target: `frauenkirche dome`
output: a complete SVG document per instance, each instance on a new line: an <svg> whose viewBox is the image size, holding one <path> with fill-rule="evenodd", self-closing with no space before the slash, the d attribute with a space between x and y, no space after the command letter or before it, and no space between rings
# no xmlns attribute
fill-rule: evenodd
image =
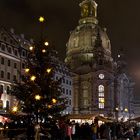
<svg viewBox="0 0 140 140"><path fill-rule="evenodd" d="M71 67L72 69L84 63L89 63L95 59L95 46L97 38L97 34L101 35L100 36L101 42L103 48L104 54L105 59L108 61L112 61L111 54L111 46L110 41L107 35L106 30L107 29L101 29L103 28L99 27L97 17L97 5L95 1L93 0L84 0L81 4L80 2L81 12L81 17L79 21L79 25L76 28L76 29L71 32L70 37L68 41L67 46L66 56L67 56L65 60L68 65L70 65L70 69ZM78 61L75 61L76 60Z"/></svg>

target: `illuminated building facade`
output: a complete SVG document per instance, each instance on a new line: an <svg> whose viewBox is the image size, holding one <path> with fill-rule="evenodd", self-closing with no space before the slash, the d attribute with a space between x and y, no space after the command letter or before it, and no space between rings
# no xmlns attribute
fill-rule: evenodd
<svg viewBox="0 0 140 140"><path fill-rule="evenodd" d="M115 102L114 102L116 109L115 107L116 114L118 119L126 119L133 118L135 114L134 99L134 97L133 92L135 83L134 82L128 71L128 67L126 62L126 58L125 57L124 52L121 51L116 61L115 76L114 82L115 86L114 92L115 94Z"/></svg>
<svg viewBox="0 0 140 140"><path fill-rule="evenodd" d="M115 67L116 63L113 60L111 53L111 45L110 41L106 32L106 28L102 28L98 25L97 14L97 3L93 0L84 0L80 3L81 11L81 17L79 21L79 25L71 32L67 45L67 48L65 62L70 68L73 74L73 114L92 114L94 115L115 116L115 109L117 105L116 98L119 98L116 94L115 89L121 90L118 84L115 85L116 73ZM123 92L121 92L121 96L125 98ZM124 103L125 99L120 98ZM117 81L116 83L121 82Z"/></svg>
<svg viewBox="0 0 140 140"><path fill-rule="evenodd" d="M30 44L29 41L25 40L23 34L20 36L15 35L14 31L12 28L11 31L7 31L4 27L1 27L0 30L0 97L0 105L1 109L9 109L15 105L16 105L17 102L15 98L11 96L9 92L11 88L12 84L14 84L14 81L16 81L20 82L21 78L21 76L20 76L25 66L25 59L27 56L27 50Z"/></svg>
<svg viewBox="0 0 140 140"><path fill-rule="evenodd" d="M63 95L66 99L67 97L67 100L66 109L60 113L63 115L70 114L72 113L73 106L72 102L73 104L73 100L72 95L73 95L73 91L72 82L73 84L71 74L69 70L66 66L65 63L64 63L58 60L60 59L56 58L55 58L57 63L55 64L56 68L55 76L55 80L57 80L61 79L61 84Z"/></svg>
<svg viewBox="0 0 140 140"><path fill-rule="evenodd" d="M15 34L13 29L11 29L11 31L6 30L4 27L1 27L0 30L0 107L1 111L12 109L13 106L17 105L17 100L12 96L11 96L9 92L11 88L15 81L22 82L22 74L23 76L25 72L26 60L28 52L28 49L32 46L33 42L33 40L31 40L29 41L25 39L23 34L22 34L19 36ZM61 62L58 58L53 57L53 59L55 63L56 69L54 77L57 80L61 78L62 78L62 85L63 92L65 97L68 98L67 108L62 112L63 116L65 114L70 114L72 111L72 79L70 75L70 73L68 69L65 65L65 64Z"/></svg>

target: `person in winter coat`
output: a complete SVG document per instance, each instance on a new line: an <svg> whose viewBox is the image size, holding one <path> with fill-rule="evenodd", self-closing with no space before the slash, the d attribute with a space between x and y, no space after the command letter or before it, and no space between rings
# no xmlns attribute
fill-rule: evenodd
<svg viewBox="0 0 140 140"><path fill-rule="evenodd" d="M72 140L72 126L70 122L69 121L66 125L66 140Z"/></svg>
<svg viewBox="0 0 140 140"><path fill-rule="evenodd" d="M96 140L97 130L97 124L92 124L91 127L91 131L92 135L91 133L92 137L92 140Z"/></svg>

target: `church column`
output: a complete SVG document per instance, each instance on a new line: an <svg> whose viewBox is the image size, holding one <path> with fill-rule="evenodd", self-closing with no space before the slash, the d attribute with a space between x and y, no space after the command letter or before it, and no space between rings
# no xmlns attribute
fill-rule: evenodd
<svg viewBox="0 0 140 140"><path fill-rule="evenodd" d="M73 81L74 81L73 85L73 89L74 93L73 94L74 98L73 96L74 101L73 110L74 114L78 114L79 112L79 100L78 102L79 96L79 88L80 90L79 85L79 79L76 75L76 77L74 77Z"/></svg>

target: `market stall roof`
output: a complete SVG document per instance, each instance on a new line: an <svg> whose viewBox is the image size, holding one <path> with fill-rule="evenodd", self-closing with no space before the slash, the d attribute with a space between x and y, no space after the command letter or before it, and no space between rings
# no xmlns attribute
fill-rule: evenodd
<svg viewBox="0 0 140 140"><path fill-rule="evenodd" d="M68 119L84 119L82 120L86 119L84 120L88 119L86 120L92 120L96 118L97 119L104 122L112 122L115 120L105 117L101 116L97 116L94 114L72 114L68 116Z"/></svg>
<svg viewBox="0 0 140 140"><path fill-rule="evenodd" d="M68 119L91 119L95 118L95 115L91 114L70 114L72 115L68 115Z"/></svg>
<svg viewBox="0 0 140 140"><path fill-rule="evenodd" d="M104 122L110 122L110 123L115 121L115 120L105 117L101 116L97 116L97 119Z"/></svg>
<svg viewBox="0 0 140 140"><path fill-rule="evenodd" d="M132 119L129 120L131 121L135 121L140 122L140 116Z"/></svg>
<svg viewBox="0 0 140 140"><path fill-rule="evenodd" d="M0 112L0 116L11 118L12 118L16 116L18 117L27 116L27 114L22 112L15 113L15 114L7 112Z"/></svg>

